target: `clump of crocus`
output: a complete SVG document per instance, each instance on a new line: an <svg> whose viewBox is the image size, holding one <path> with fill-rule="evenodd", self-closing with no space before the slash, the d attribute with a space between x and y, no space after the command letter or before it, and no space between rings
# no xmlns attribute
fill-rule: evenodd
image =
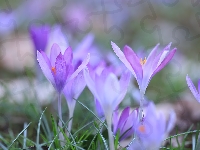
<svg viewBox="0 0 200 150"><path fill-rule="evenodd" d="M190 90L198 102L200 103L200 79L198 82L198 91L191 80L187 74L186 78L187 84Z"/></svg>
<svg viewBox="0 0 200 150"><path fill-rule="evenodd" d="M73 66L72 62L73 56L72 49L69 47L66 49L64 53L62 52L60 48L57 44L53 44L52 48L51 49L50 58L48 58L46 54L42 51L37 51L37 59L45 77L50 81L56 90L58 94L58 104L59 124L60 128L62 125L62 120L61 101L61 94L66 84L77 76L80 71L85 68L89 61L89 53L87 57L82 63L76 70L73 70Z"/></svg>
<svg viewBox="0 0 200 150"><path fill-rule="evenodd" d="M142 122L138 119L134 121L134 130L135 138L132 142L130 146L129 145L128 150L158 150L167 134L168 133L169 133L173 126L171 125L175 123L175 119L173 116L174 114L173 111L167 123L166 120L162 113L160 113L157 111L153 102L149 102L149 103L146 108L145 114L146 114Z"/></svg>
<svg viewBox="0 0 200 150"><path fill-rule="evenodd" d="M166 46L160 53L157 53L157 51L159 44L156 45L148 56L147 58L139 58L136 54L129 46L126 46L125 45L123 53L120 49L115 43L111 42L112 47L114 51L119 58L132 73L136 79L139 86L140 91L141 95L141 105L140 103L141 111L139 112L142 112L143 103L144 99L144 95L147 87L149 83L153 76L166 66L169 61L171 60L174 55L176 51L176 48L170 51L171 43Z"/></svg>
<svg viewBox="0 0 200 150"><path fill-rule="evenodd" d="M101 106L102 109L106 120L108 129L109 139L110 150L114 150L114 146L113 135L111 128L112 122L112 114L119 104L123 99L127 91L128 86L130 79L130 74L127 72L123 73L119 81L117 77L117 76L110 71L105 69L104 69L99 76L98 74L92 75L90 74L89 70L84 70L84 75L86 83L88 87L94 96L98 101Z"/></svg>
<svg viewBox="0 0 200 150"><path fill-rule="evenodd" d="M113 116L113 133L116 134L114 135L119 134L119 141L121 141L127 138L128 137L132 136L134 133L134 123L137 119L137 111L135 110L131 111L130 108L131 107L126 107L122 112L120 116L118 110L114 111Z"/></svg>

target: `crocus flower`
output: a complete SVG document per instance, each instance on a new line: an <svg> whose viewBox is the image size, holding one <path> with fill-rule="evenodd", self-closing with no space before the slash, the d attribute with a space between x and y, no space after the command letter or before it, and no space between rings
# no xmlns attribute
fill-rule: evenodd
<svg viewBox="0 0 200 150"><path fill-rule="evenodd" d="M114 149L113 139L111 127L112 119L112 114L124 97L126 93L128 85L130 78L130 74L126 72L121 77L119 81L117 78L117 76L108 70L104 69L100 75L95 74L95 76L90 75L89 70L84 70L84 75L86 83L88 87L94 96L99 102L99 103L101 106L105 116L105 118L107 122L109 137L110 149Z"/></svg>
<svg viewBox="0 0 200 150"><path fill-rule="evenodd" d="M50 29L49 26L45 25L43 26L32 26L29 28L29 32L31 36L33 43L34 43L35 51L39 50L40 51L45 51L47 45L49 34Z"/></svg>
<svg viewBox="0 0 200 150"><path fill-rule="evenodd" d="M122 52L118 46L115 43L111 42L112 47L114 51L119 58L132 73L136 79L138 83L141 93L144 94L149 83L152 77L163 68L167 65L167 63L171 60L175 53L176 52L176 48L170 51L170 49L171 43L166 46L159 54L157 54L157 50L159 45L158 43L151 52L148 57L143 59L138 57L135 53L129 46L125 46L124 48L124 52Z"/></svg>
<svg viewBox="0 0 200 150"><path fill-rule="evenodd" d="M37 54L37 59L42 70L45 76L52 84L58 93L58 105L59 123L59 127L62 127L62 120L61 101L61 93L67 82L68 82L75 78L82 69L85 68L89 61L89 53L87 57L78 68L78 69L74 71L73 68L72 62L73 56L72 51L70 47L67 48L63 54L61 51L61 50L57 44L54 44L51 49L50 58L50 60L47 56L43 51L38 51ZM61 141L64 139L63 134L62 136L61 132L59 136Z"/></svg>
<svg viewBox="0 0 200 150"><path fill-rule="evenodd" d="M134 131L134 123L137 119L137 114L136 110L130 111L130 107L126 107L122 112L120 116L119 115L118 111L114 111L113 116L113 133L116 135L119 131L120 136L119 141L121 141L132 135L133 135Z"/></svg>
<svg viewBox="0 0 200 150"><path fill-rule="evenodd" d="M190 90L198 102L200 103L200 79L198 82L198 91L191 80L187 74L186 79L187 83Z"/></svg>
<svg viewBox="0 0 200 150"><path fill-rule="evenodd" d="M173 124L175 120L173 116L170 118L168 122L166 122L166 120L162 113L160 113L157 111L153 102L150 102L147 107L146 109L145 118L144 116L142 123L139 119L135 120L134 125L134 129L136 138L133 141L128 150L158 150L166 136L170 131L172 128L172 122Z"/></svg>
<svg viewBox="0 0 200 150"><path fill-rule="evenodd" d="M75 78L68 82L64 88L63 93L66 99L68 105L69 113L69 119L71 119L69 122L68 125L68 129L69 133L71 131L72 123L72 119L71 118L73 117L74 110L76 103L76 99L78 99L78 98L84 89L86 85L83 75L83 74L82 70ZM72 71L73 73L73 69L72 67Z"/></svg>
<svg viewBox="0 0 200 150"><path fill-rule="evenodd" d="M89 61L89 53L86 59L83 62L78 68L78 69L73 72L73 67L72 62L73 56L72 51L70 47L68 47L64 53L65 54L61 53L61 50L57 44L54 44L51 49L50 58L50 60L47 56L43 51L38 51L37 54L37 59L42 70L45 76L52 84L59 94L62 91L67 81L69 81L78 75L79 72L86 66Z"/></svg>

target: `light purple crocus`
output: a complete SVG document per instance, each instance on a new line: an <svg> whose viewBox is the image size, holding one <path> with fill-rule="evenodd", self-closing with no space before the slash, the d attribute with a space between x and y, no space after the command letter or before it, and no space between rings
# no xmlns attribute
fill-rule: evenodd
<svg viewBox="0 0 200 150"><path fill-rule="evenodd" d="M134 123L137 119L137 112L136 110L132 110L131 112L130 107L126 107L122 112L120 116L119 117L119 113L118 110L114 111L113 116L113 133L116 135L119 131L119 141L121 141L134 134Z"/></svg>
<svg viewBox="0 0 200 150"><path fill-rule="evenodd" d="M64 53L60 51L62 50L60 48L57 44L53 44L52 48L51 49L50 58L48 58L44 51L37 51L37 59L45 77L50 81L56 90L58 94L58 106L59 122L59 126L61 129L62 125L62 119L61 100L61 93L66 84L67 83L76 77L80 71L84 68L85 68L89 61L90 56L89 53L87 57L81 64L74 72L72 63L73 55L72 51L70 47L67 48ZM60 140L62 141L64 138L61 132L59 135Z"/></svg>
<svg viewBox="0 0 200 150"><path fill-rule="evenodd" d="M68 105L69 113L69 117L70 121L68 123L68 130L67 135L69 135L68 132L71 132L72 124L72 120L74 119L72 119L76 103L76 99L78 99L78 98L84 89L86 85L83 74L82 70L75 78L68 82L64 88L63 93L66 99L66 101ZM73 68L72 71L73 73Z"/></svg>
<svg viewBox="0 0 200 150"><path fill-rule="evenodd" d="M119 58L132 73L136 79L138 83L140 90L142 94L145 94L146 89L152 77L163 68L167 65L167 63L171 60L174 55L176 51L176 48L170 51L170 49L171 43L166 46L158 55L157 52L157 51L159 44L156 45L151 52L147 58L139 58L135 53L130 47L126 45L124 48L123 53L120 49L115 43L111 42L112 47L114 51Z"/></svg>
<svg viewBox="0 0 200 150"><path fill-rule="evenodd" d="M145 117L144 117L142 122L138 119L134 121L134 124L135 138L132 143L128 149L129 150L158 150L162 143L162 142L166 137L167 133L169 133L172 128L172 124L174 124L175 120L175 119L172 114L167 122L165 116L164 118L163 114L156 111L156 108L153 102L150 102L147 106L145 110Z"/></svg>
<svg viewBox="0 0 200 150"><path fill-rule="evenodd" d="M38 51L37 54L37 59L42 70L45 76L52 84L59 94L62 91L67 81L69 81L78 75L79 72L84 68L85 68L89 61L89 53L86 59L83 62L78 68L78 69L73 72L73 68L72 61L73 57L72 50L70 47L67 48L63 54L61 51L61 50L57 44L53 44L52 49L51 47L50 60L47 56L43 51Z"/></svg>
<svg viewBox="0 0 200 150"><path fill-rule="evenodd" d="M40 51L45 51L47 45L50 29L50 27L46 25L42 26L33 26L33 25L29 28L29 32L31 36L33 43L34 43L35 51L39 50Z"/></svg>
<svg viewBox="0 0 200 150"><path fill-rule="evenodd" d="M117 77L117 76L108 70L104 69L100 75L94 74L96 75L91 75L89 71L90 70L84 70L84 75L86 83L88 87L94 96L99 102L99 103L101 106L104 113L107 124L109 136L110 149L114 149L113 136L111 128L112 120L112 114L113 112L117 107L123 99L127 91L128 86L130 79L130 73L127 72L123 73L119 81Z"/></svg>
<svg viewBox="0 0 200 150"><path fill-rule="evenodd" d="M192 81L187 74L186 78L187 84L190 90L198 102L200 103L200 79L198 82L198 90L197 90Z"/></svg>

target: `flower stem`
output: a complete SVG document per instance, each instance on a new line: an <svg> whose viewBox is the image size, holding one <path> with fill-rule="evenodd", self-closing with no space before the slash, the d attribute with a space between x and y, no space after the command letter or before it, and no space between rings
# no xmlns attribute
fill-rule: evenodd
<svg viewBox="0 0 200 150"><path fill-rule="evenodd" d="M70 134L72 127L73 120L72 116L73 118L74 108L72 109L69 108L69 117L70 121L68 123L68 131L66 131L67 136L69 137L69 132Z"/></svg>
<svg viewBox="0 0 200 150"><path fill-rule="evenodd" d="M114 140L112 131L111 127L112 125L111 121L112 123L111 119L112 121L112 115L108 117L107 118L107 124L108 132L109 140L109 144L110 150L114 150Z"/></svg>
<svg viewBox="0 0 200 150"><path fill-rule="evenodd" d="M141 98L140 103L139 115L139 119L142 123L144 115L143 113L143 109L144 97L144 92L142 90L140 93Z"/></svg>
<svg viewBox="0 0 200 150"><path fill-rule="evenodd" d="M61 127L62 129L62 113L61 100L61 95L62 94L58 93L58 111L59 121L58 125L60 129ZM60 130L59 128L59 130L60 134L59 132L59 137L60 141L64 141L64 137L61 131ZM62 145L62 144L61 143L61 145Z"/></svg>

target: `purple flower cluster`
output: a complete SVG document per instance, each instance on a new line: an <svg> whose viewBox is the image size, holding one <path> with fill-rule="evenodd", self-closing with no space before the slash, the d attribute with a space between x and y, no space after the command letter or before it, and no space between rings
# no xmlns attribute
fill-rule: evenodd
<svg viewBox="0 0 200 150"><path fill-rule="evenodd" d="M155 149L158 149L167 132L169 132L169 127L171 123L166 124L166 119L159 113L157 113L154 103L150 101L144 108L144 112L141 116L139 109L131 110L130 107L125 108L120 115L118 111L119 105L126 95L132 73L136 79L140 89L141 97L140 101L144 101L144 95L148 85L153 76L166 66L176 52L176 47L170 51L171 43L165 47L162 51L158 53L158 45L155 46L147 58L139 58L131 48L125 45L123 53L115 43L111 42L112 48L121 61L124 63L125 67L123 66L108 65L108 60L90 61L90 54L86 55L84 54L92 51L91 45L93 37L89 36L80 44L75 52L75 59L73 64L73 53L71 47L66 47L64 50L60 48L56 40L51 49L50 56L48 57L44 50L45 50L49 37L48 30L43 30L47 28L45 26L41 28L31 28L30 31L33 42L37 51L37 59L44 76L49 80L56 90L58 94L58 112L60 120L59 125L62 128L61 94L64 94L65 98L66 98L69 110L69 118L73 117L73 113L75 108L76 100L80 95L86 85L94 96L96 110L99 117L105 117L109 136L109 145L111 150L114 150L114 143L113 134L115 135L119 134L119 140L122 141L128 137L134 137L133 143L129 147L129 149L138 149L138 145L140 147ZM72 118L68 124L68 136L72 127ZM193 92L198 99L199 97L198 92L194 90L194 86L192 86ZM64 38L61 32L57 32L56 36ZM143 102L139 108L143 110ZM67 40L64 45L68 45ZM82 56L86 56L84 60ZM173 122L173 118L172 120L169 122Z"/></svg>

